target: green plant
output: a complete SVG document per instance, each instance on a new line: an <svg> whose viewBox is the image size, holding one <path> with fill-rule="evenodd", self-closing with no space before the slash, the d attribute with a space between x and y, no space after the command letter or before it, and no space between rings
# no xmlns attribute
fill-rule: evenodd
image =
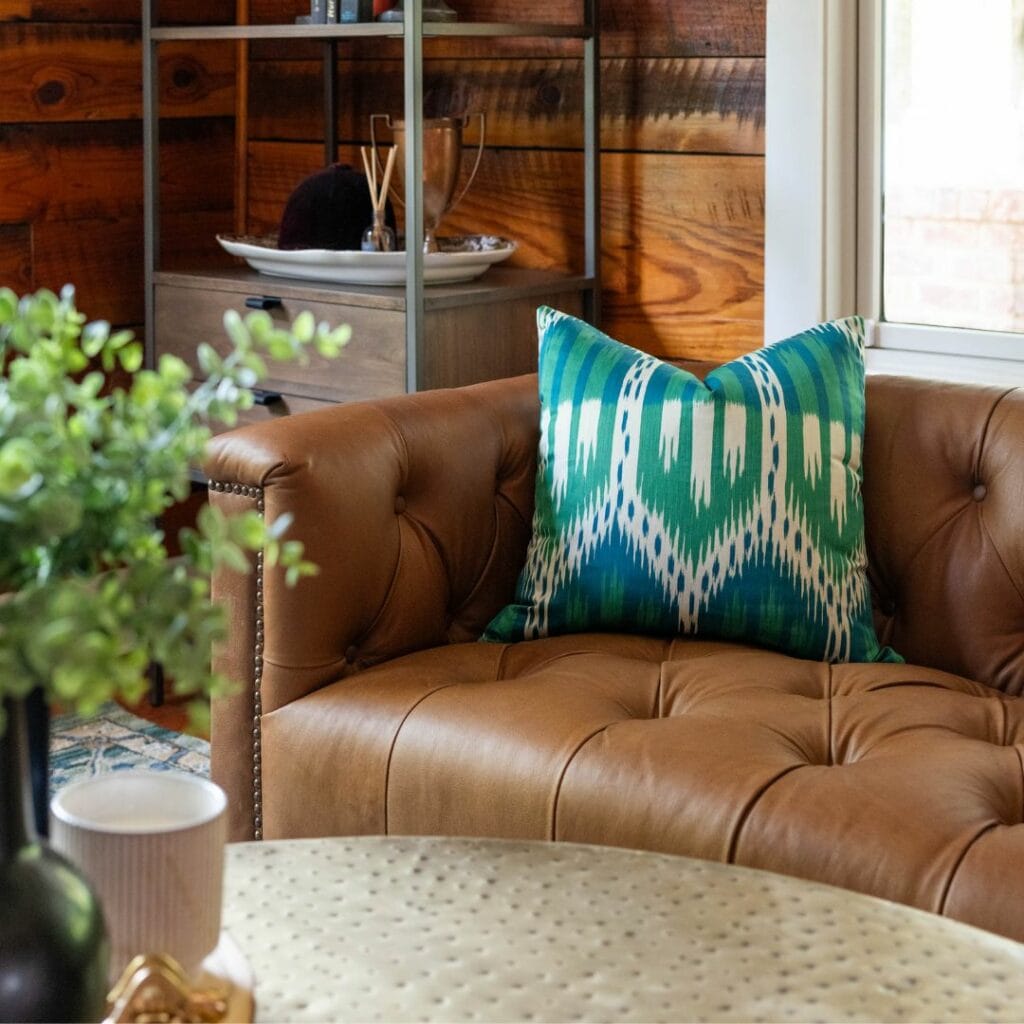
<svg viewBox="0 0 1024 1024"><path fill-rule="evenodd" d="M164 511L190 494L190 468L200 462L215 420L234 426L238 412L252 405L251 388L267 374L264 359L305 359L311 346L324 356L336 356L349 337L348 328L330 329L303 312L287 331L275 328L267 313L225 314L225 326L234 347L225 357L203 344L197 353L202 379L196 382L184 361L165 354L154 369L142 369L142 348L129 331L112 332L105 322L86 324L69 286L59 296L45 290L20 298L8 289L0 289L0 616L0 698L20 698L39 685L49 697L85 712L117 695L136 700L144 693L149 662L161 662L181 693L219 693L228 682L210 674L210 648L224 633L226 623L210 599L209 576L219 562L246 571L251 550L265 549L267 562L283 568L290 583L316 571L303 557L301 543L282 539L289 523L283 518L268 524L255 513L229 519L207 504L198 517L197 528L181 531L182 559L169 559L157 523ZM106 375L120 368L132 375L129 386L105 390Z"/></svg>

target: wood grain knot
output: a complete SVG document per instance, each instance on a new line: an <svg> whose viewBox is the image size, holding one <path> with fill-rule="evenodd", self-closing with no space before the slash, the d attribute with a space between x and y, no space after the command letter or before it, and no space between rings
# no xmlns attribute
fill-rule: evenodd
<svg viewBox="0 0 1024 1024"><path fill-rule="evenodd" d="M49 80L37 88L36 93L36 99L39 104L43 106L52 106L61 102L67 96L67 89L64 83L58 80Z"/></svg>
<svg viewBox="0 0 1024 1024"><path fill-rule="evenodd" d="M179 56L172 61L165 73L168 90L167 98L180 102L186 102L202 98L209 93L206 70L201 63L189 56Z"/></svg>
<svg viewBox="0 0 1024 1024"><path fill-rule="evenodd" d="M198 77L194 68L182 65L175 68L172 74L172 82L176 89L183 90L190 88L195 82Z"/></svg>
<svg viewBox="0 0 1024 1024"><path fill-rule="evenodd" d="M560 106L562 99L562 92L560 88L553 83L544 83L538 90L538 98L540 103L544 106L554 108Z"/></svg>

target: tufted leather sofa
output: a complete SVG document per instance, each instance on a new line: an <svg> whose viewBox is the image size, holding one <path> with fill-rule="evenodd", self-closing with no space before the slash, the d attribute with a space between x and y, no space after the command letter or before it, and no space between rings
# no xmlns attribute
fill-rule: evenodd
<svg viewBox="0 0 1024 1024"><path fill-rule="evenodd" d="M292 590L260 563L250 576L222 572L214 587L234 623L231 643L218 654L218 666L245 685L213 707L213 774L229 793L234 839L367 833L409 833L548 838L682 853L816 879L936 911L1024 941L1024 515L1024 392L878 377L869 379L865 463L867 535L880 638L906 656L908 665L821 665L738 644L624 635L565 636L504 646L475 642L483 626L511 595L530 532L538 414L533 377L345 406L246 428L218 438L208 465L213 501L228 511L256 507L272 518L287 512L321 574Z"/></svg>

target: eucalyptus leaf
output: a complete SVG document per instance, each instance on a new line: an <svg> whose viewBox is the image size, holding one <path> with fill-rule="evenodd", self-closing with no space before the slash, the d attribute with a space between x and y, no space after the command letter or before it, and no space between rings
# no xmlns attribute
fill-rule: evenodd
<svg viewBox="0 0 1024 1024"><path fill-rule="evenodd" d="M280 558L290 584L315 571L295 540L283 540L287 518L268 524L253 510L231 520L209 505L202 507L195 528L182 531L180 561L169 559L158 524L161 516L190 492L190 468L200 464L211 433L206 418L232 423L252 402L251 388L267 376L263 356L304 359L309 348L335 353L347 342L348 330L329 331L304 314L290 330L281 330L261 311L243 319L233 310L224 314L230 347L200 346L195 359L205 378L197 383L184 360L164 354L155 369L142 369L143 349L129 331L114 331L104 322L89 324L76 307L73 288L19 296L0 286L0 595L0 697L23 697L36 685L80 711L93 708L115 695L136 699L146 687L145 670L151 660L161 661L181 693L223 693L230 682L210 672L211 647L225 636L224 612L211 601L209 579L215 564L249 572L252 551L264 549L269 564ZM109 388L96 364L108 372L118 366L132 374L129 386Z"/></svg>
<svg viewBox="0 0 1024 1024"><path fill-rule="evenodd" d="M118 355L122 369L129 373L133 373L142 367L143 359L143 351L141 346L136 343L132 343L119 349Z"/></svg>
<svg viewBox="0 0 1024 1024"><path fill-rule="evenodd" d="M110 325L104 321L97 321L88 325L82 336L82 351L91 358L100 354L107 343L109 337Z"/></svg>
<svg viewBox="0 0 1024 1024"><path fill-rule="evenodd" d="M293 325L292 332L296 340L303 344L308 344L313 340L316 326L316 322L312 313L308 311L304 311L298 315Z"/></svg>

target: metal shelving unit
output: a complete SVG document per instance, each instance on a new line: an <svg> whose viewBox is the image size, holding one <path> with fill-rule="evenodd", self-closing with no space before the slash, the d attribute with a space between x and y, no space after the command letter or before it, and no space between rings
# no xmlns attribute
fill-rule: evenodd
<svg viewBox="0 0 1024 1024"><path fill-rule="evenodd" d="M405 23L374 23L323 25L246 25L161 27L158 23L158 0L142 0L143 61L143 115L146 355L149 366L155 361L155 280L159 258L159 173L158 46L164 42L188 40L321 40L324 46L325 152L327 164L336 160L337 128L335 99L337 95L337 46L340 41L371 38L403 39L404 116L408 140L404 180L413 186L407 190L405 224L407 240L423 237L422 149L423 137L423 40L444 37L481 38L551 38L580 39L583 45L584 95L584 313L589 322L597 323L600 316L600 121L598 0L581 0L582 18L580 25L526 23L423 22L420 0L407 0ZM406 251L407 270L405 292L407 391L415 391L423 348L424 294L422 246L408 245Z"/></svg>
<svg viewBox="0 0 1024 1024"><path fill-rule="evenodd" d="M193 26L154 28L151 37L156 41L221 39L226 40L283 39L343 39L377 37L397 38L404 35L404 23L367 23L319 25L267 25ZM586 38L590 31L577 26L535 23L461 23L421 22L423 37L511 37Z"/></svg>

